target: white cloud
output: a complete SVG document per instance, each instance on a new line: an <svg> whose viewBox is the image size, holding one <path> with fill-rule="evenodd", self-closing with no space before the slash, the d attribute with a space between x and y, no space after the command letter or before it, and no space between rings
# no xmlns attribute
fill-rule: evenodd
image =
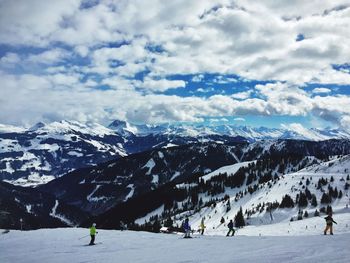
<svg viewBox="0 0 350 263"><path fill-rule="evenodd" d="M147 90L154 91L165 91L169 89L178 88L183 88L186 86L186 82L182 80L173 80L161 79L157 80L149 78L146 78L145 80L138 85L136 86L143 88Z"/></svg>
<svg viewBox="0 0 350 263"><path fill-rule="evenodd" d="M68 58L70 54L71 53L63 49L61 49L55 48L57 49L48 50L38 54L32 54L27 57L26 61L30 63L53 64L63 61L63 60Z"/></svg>
<svg viewBox="0 0 350 263"><path fill-rule="evenodd" d="M345 115L347 116L342 116L340 120L340 122L341 126L348 130L350 130L350 115Z"/></svg>
<svg viewBox="0 0 350 263"><path fill-rule="evenodd" d="M74 49L77 54L78 54L82 57L86 57L89 53L89 48L85 46L79 45L80 46L76 46L75 49Z"/></svg>
<svg viewBox="0 0 350 263"><path fill-rule="evenodd" d="M231 95L232 98L237 99L246 99L250 97L253 91L252 90L248 90L248 91L236 93Z"/></svg>
<svg viewBox="0 0 350 263"><path fill-rule="evenodd" d="M0 42L5 44L16 45L27 45L46 46L50 41L50 36L60 28L63 21L63 18L73 14L79 6L79 0L69 0L55 1L35 0L31 1L21 0L14 1L10 0L5 0L0 2Z"/></svg>
<svg viewBox="0 0 350 263"><path fill-rule="evenodd" d="M212 118L208 120L212 123L226 122L228 122L230 121L226 118Z"/></svg>
<svg viewBox="0 0 350 263"><path fill-rule="evenodd" d="M9 68L13 67L18 63L22 60L21 59L16 53L9 52L4 55L4 56L0 58L0 67Z"/></svg>
<svg viewBox="0 0 350 263"><path fill-rule="evenodd" d="M331 89L325 88L316 88L312 90L312 93L316 94L320 94L329 93L331 92Z"/></svg>
<svg viewBox="0 0 350 263"><path fill-rule="evenodd" d="M200 75L196 75L192 78L192 82L200 82L204 79L204 75L202 74L198 74Z"/></svg>
<svg viewBox="0 0 350 263"><path fill-rule="evenodd" d="M216 90L212 87L208 87L210 88L199 88L195 91L197 92L202 93L207 93L215 91Z"/></svg>
<svg viewBox="0 0 350 263"><path fill-rule="evenodd" d="M234 122L235 121L245 122L246 121L245 118L234 118Z"/></svg>
<svg viewBox="0 0 350 263"><path fill-rule="evenodd" d="M0 45L17 47L18 53L8 52L0 59L2 86L0 92L1 98L8 98L7 103L2 99L0 120L29 120L60 117L101 120L118 117L141 121L200 120L202 116L217 116L254 114L265 115L282 115L305 116L309 114L344 126L348 121L349 96L330 95L329 89L317 88L310 95L301 88L308 83L323 84L350 84L350 75L347 70L335 70L332 65L348 63L350 59L349 32L350 10L348 1L338 0L312 1L279 1L265 0L256 2L219 0L215 1L160 1L156 0L102 1L88 9L80 8L81 1L5 0L0 2ZM257 85L253 91L240 92L229 96L217 95L206 98L182 98L175 96L154 95L173 88L185 88L186 82L182 80L170 80L169 76L176 74L194 74L192 82L201 82L207 73L221 75L214 79L214 83L225 84L239 80L276 80L273 84ZM9 73L20 61L22 71L15 76ZM147 72L142 81L133 79L136 73ZM111 90L103 91L97 88L98 84L110 86ZM297 34L301 34L306 38L301 41L296 41ZM136 92L135 87L143 89L143 95ZM34 53L38 48L44 52ZM34 75L44 72L48 75Z"/></svg>

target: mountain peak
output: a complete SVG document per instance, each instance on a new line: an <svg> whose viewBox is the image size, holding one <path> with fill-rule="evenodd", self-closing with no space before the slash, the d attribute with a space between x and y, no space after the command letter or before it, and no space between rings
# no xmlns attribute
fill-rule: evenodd
<svg viewBox="0 0 350 263"><path fill-rule="evenodd" d="M119 120L115 120L107 127L110 129L115 131L120 134L135 134L138 132L138 128L136 126L132 125L125 121Z"/></svg>
<svg viewBox="0 0 350 263"><path fill-rule="evenodd" d="M125 128L127 127L127 123L126 121L118 120L114 120L113 122L108 125L108 128L112 129L121 128Z"/></svg>
<svg viewBox="0 0 350 263"><path fill-rule="evenodd" d="M43 122L39 122L37 123L28 129L30 131L35 131L42 128L46 126L47 125Z"/></svg>

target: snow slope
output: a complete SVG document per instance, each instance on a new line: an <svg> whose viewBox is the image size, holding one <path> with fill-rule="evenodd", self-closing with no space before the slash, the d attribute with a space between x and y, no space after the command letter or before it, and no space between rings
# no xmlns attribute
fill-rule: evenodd
<svg viewBox="0 0 350 263"><path fill-rule="evenodd" d="M219 173L235 174L241 167L245 167L252 163L257 162L255 161L249 161L245 162L242 162L227 166L222 167L206 175L201 177L205 182L214 176L221 174Z"/></svg>
<svg viewBox="0 0 350 263"><path fill-rule="evenodd" d="M44 229L32 231L11 231L6 234L0 235L0 262L5 263L28 263L35 262L58 263L70 261L75 263L90 262L104 262L143 263L150 262L154 263L173 262L201 263L218 262L222 263L243 262L257 262L261 263L286 262L300 263L305 262L323 262L342 263L349 262L350 253L348 247L350 240L350 233L331 236L285 236L281 237L273 236L238 236L231 238L219 236L203 236L191 239L182 239L180 235L170 234L157 234L142 232L103 230L98 230L96 242L103 242L95 246L85 246L89 241L89 237L78 239L88 234L88 229L62 228L60 229Z"/></svg>
<svg viewBox="0 0 350 263"><path fill-rule="evenodd" d="M346 183L350 183L347 179L350 173L350 155L334 157L331 160L312 165L297 172L279 175L277 179L263 183L253 182L248 186L244 183L241 187L232 188L226 187L223 193L213 195L203 192L198 194L198 198L202 199L204 203L216 199L216 205L197 207L195 209L182 211L170 215L175 225L180 226L184 218L188 217L193 229L197 230L202 219L205 218L206 232L210 235L225 235L227 231L227 224L230 219L234 219L241 206L242 208L247 226L239 230L240 234L249 235L315 235L319 235L323 230L325 213L321 212L319 216L315 215L316 209L319 213L328 205L320 203L322 196L329 191L329 186L338 191L337 198L333 197L331 205L333 209L335 219L340 224L335 227L337 231L350 233L350 189L346 188ZM273 208L271 215L267 208L269 203L281 202L286 193L295 201L300 193L305 193L306 188L316 197L317 205L313 204L309 198L306 206L300 208L296 202L294 208ZM232 165L222 167L202 177L206 182L219 173L235 174L240 167L248 166L250 162L243 162ZM149 215L161 214L165 211L159 208L155 214L155 210L135 222L139 223L149 219ZM197 184L193 182L189 184L187 183L177 184L178 188L194 188ZM303 213L303 219L297 222L299 210ZM318 182L322 179L328 182L320 187ZM256 187L255 191L249 193L249 187ZM178 207L182 206L184 202L178 202ZM221 224L221 218L224 218L225 222Z"/></svg>

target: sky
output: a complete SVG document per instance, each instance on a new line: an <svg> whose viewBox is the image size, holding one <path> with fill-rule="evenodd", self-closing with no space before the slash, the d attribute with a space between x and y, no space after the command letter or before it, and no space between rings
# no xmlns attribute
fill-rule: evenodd
<svg viewBox="0 0 350 263"><path fill-rule="evenodd" d="M153 0L62 0L58 1L36 0L0 0L0 124L31 125L40 121L47 122L63 120L89 121L107 124L116 119L126 120L133 123L183 123L226 124L277 127L292 127L296 125L319 128L328 127L350 130L350 2L341 0L308 1L272 0L251 1L207 0L196 1L178 0L169 1Z"/></svg>

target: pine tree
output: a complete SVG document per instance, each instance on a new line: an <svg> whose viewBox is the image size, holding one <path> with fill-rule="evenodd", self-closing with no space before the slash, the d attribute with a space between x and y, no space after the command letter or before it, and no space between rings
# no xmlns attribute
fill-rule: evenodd
<svg viewBox="0 0 350 263"><path fill-rule="evenodd" d="M343 195L341 190L340 189L338 196L339 199L341 199Z"/></svg>
<svg viewBox="0 0 350 263"><path fill-rule="evenodd" d="M311 200L312 199L312 195L308 188L306 186L305 193L305 194L308 200Z"/></svg>
<svg viewBox="0 0 350 263"><path fill-rule="evenodd" d="M283 197L283 198L281 203L279 207L282 208L292 208L294 207L294 203L292 198L287 194Z"/></svg>
<svg viewBox="0 0 350 263"><path fill-rule="evenodd" d="M310 181L307 177L306 183L307 187L310 183Z"/></svg>
<svg viewBox="0 0 350 263"><path fill-rule="evenodd" d="M306 207L308 204L307 198L305 194L301 192L300 191L299 199L298 203L299 207Z"/></svg>
<svg viewBox="0 0 350 263"><path fill-rule="evenodd" d="M245 222L242 210L242 207L240 207L240 209L237 213L234 220L235 220L235 226L237 227L241 227L245 226Z"/></svg>
<svg viewBox="0 0 350 263"><path fill-rule="evenodd" d="M329 214L329 213L333 213L332 206L330 206L328 205L326 209L326 213Z"/></svg>
<svg viewBox="0 0 350 263"><path fill-rule="evenodd" d="M311 205L315 207L317 206L317 199L315 194L312 195Z"/></svg>
<svg viewBox="0 0 350 263"><path fill-rule="evenodd" d="M333 193L332 197L335 198L339 197L338 196L338 192L337 187L336 187L333 192Z"/></svg>
<svg viewBox="0 0 350 263"><path fill-rule="evenodd" d="M321 204L327 204L331 203L331 199L329 195L325 193L324 192L321 198Z"/></svg>
<svg viewBox="0 0 350 263"><path fill-rule="evenodd" d="M320 214L318 210L316 209L314 213L314 216L319 216Z"/></svg>
<svg viewBox="0 0 350 263"><path fill-rule="evenodd" d="M164 225L166 227L172 227L173 223L173 220L169 217L165 220Z"/></svg>

